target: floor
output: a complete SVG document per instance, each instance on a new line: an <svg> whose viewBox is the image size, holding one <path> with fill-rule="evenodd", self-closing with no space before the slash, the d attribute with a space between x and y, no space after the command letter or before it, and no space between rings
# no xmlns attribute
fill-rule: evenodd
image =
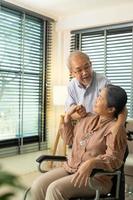
<svg viewBox="0 0 133 200"><path fill-rule="evenodd" d="M133 177L128 178L130 177L125 177L126 184L125 187L126 193L125 193L126 195L126 199L124 200L133 200Z"/></svg>
<svg viewBox="0 0 133 200"><path fill-rule="evenodd" d="M36 177L38 177L40 173L38 172L32 172L34 173L30 173L22 176L20 180L21 180L21 182L25 187L25 189L24 190L20 190L16 191L16 195L10 199L13 200L23 200L24 198L25 190L30 187L34 179L35 181ZM31 200L29 197L27 200Z"/></svg>

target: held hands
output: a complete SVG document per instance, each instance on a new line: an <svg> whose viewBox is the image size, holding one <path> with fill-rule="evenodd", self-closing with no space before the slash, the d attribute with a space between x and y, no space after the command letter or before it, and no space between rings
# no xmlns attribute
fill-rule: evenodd
<svg viewBox="0 0 133 200"><path fill-rule="evenodd" d="M82 105L77 105L76 111L80 116L81 118L86 116L87 114L85 107Z"/></svg>
<svg viewBox="0 0 133 200"><path fill-rule="evenodd" d="M86 187L88 183L88 180L92 171L93 167L92 168L92 163L91 161L87 161L83 163L78 170L74 175L74 176L71 181L74 185L74 187L79 187L84 186Z"/></svg>
<svg viewBox="0 0 133 200"><path fill-rule="evenodd" d="M69 110L66 112L64 120L66 124L69 120L69 119L73 118L71 119L78 119L86 116L87 115L85 107L82 105L74 105L70 106Z"/></svg>

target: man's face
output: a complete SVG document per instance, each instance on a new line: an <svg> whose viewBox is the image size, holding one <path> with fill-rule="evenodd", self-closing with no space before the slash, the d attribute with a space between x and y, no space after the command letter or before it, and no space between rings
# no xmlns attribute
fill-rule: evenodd
<svg viewBox="0 0 133 200"><path fill-rule="evenodd" d="M90 61L89 61L85 58L80 56L76 56L75 58L74 56L71 62L71 72L72 76L76 78L80 83L81 84L84 86L86 86L91 82L93 74L92 66Z"/></svg>

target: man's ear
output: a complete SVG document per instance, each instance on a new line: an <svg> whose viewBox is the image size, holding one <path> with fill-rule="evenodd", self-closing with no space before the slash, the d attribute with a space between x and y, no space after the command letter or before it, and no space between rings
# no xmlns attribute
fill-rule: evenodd
<svg viewBox="0 0 133 200"><path fill-rule="evenodd" d="M74 78L75 76L73 72L72 71L68 71L70 72L70 76Z"/></svg>
<svg viewBox="0 0 133 200"><path fill-rule="evenodd" d="M69 76L73 76L72 73L72 71L69 71Z"/></svg>

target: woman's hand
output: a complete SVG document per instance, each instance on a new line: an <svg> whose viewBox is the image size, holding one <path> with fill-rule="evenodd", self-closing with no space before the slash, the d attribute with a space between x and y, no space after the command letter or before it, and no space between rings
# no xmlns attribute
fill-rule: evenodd
<svg viewBox="0 0 133 200"><path fill-rule="evenodd" d="M88 180L92 171L93 167L92 165L93 165L91 161L87 161L83 163L75 174L71 181L74 185L74 187L79 187L84 186L86 187L88 183Z"/></svg>
<svg viewBox="0 0 133 200"><path fill-rule="evenodd" d="M71 115L76 112L77 105L73 105L71 106L70 106L68 110L65 114L64 119L65 124L66 123L71 119Z"/></svg>

